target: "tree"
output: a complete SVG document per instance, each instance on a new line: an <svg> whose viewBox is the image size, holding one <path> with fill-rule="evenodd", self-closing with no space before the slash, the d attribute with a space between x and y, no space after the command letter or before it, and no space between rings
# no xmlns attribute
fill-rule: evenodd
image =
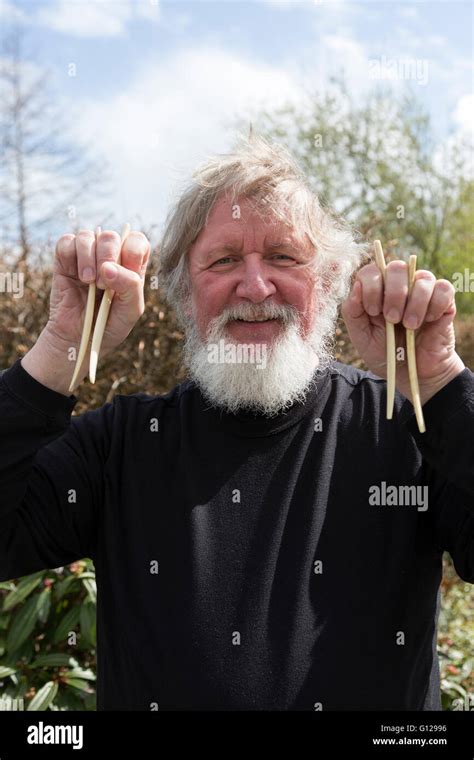
<svg viewBox="0 0 474 760"><path fill-rule="evenodd" d="M442 276L452 281L457 291L456 301L458 310L465 313L474 313L474 236L473 231L474 209L474 180L462 182L458 192L451 205L450 212L447 216L444 234L440 252Z"/></svg>
<svg viewBox="0 0 474 760"><path fill-rule="evenodd" d="M2 157L0 172L0 223L3 227L3 244L19 251L18 262L27 262L34 241L47 224L62 218L75 221L78 216L78 198L84 207L93 188L95 197L99 187L104 194L104 167L100 165L100 182L97 162L90 157L87 150L74 144L66 137L67 129L50 86L51 74L32 62L25 54L23 33L18 27L7 33L2 42L3 51L0 60L0 139Z"/></svg>
<svg viewBox="0 0 474 760"><path fill-rule="evenodd" d="M312 96L310 106L297 109L293 106L286 106L271 112L263 111L257 119L258 131L273 139L284 140L299 162L322 201L355 225L363 235L382 239L385 249L401 259L414 252L420 257L419 265L433 269L440 277L445 270L443 259L449 234L448 223L452 229L459 210L459 203L466 204L465 153L457 142L446 148L442 168L438 150L432 136L429 117L411 94L396 98L393 93L379 89L372 92L362 101L353 99L342 80L334 79L326 94Z"/></svg>

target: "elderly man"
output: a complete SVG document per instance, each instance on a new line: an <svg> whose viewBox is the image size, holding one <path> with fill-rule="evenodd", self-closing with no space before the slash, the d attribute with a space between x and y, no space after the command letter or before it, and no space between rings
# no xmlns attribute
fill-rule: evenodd
<svg viewBox="0 0 474 760"><path fill-rule="evenodd" d="M168 219L161 247L160 282L183 324L189 380L159 397L142 393L115 397L112 403L70 419L77 397L67 394L72 372L67 350L79 344L86 286L92 280L116 291L102 347L106 354L125 338L143 311L143 288L150 244L138 231L125 240L119 265L120 238L114 232L66 234L57 243L49 322L32 349L0 377L0 407L2 419L0 577L4 580L92 556L96 567L98 590L98 708L144 710L439 710L439 674L435 644L442 552L448 550L462 579L474 583L473 373L464 366L453 345L454 288L427 271L419 271L408 298L406 263L397 260L387 266L385 287L375 264L362 265L367 249L317 201L288 152L257 137L202 166ZM427 431L418 433L404 360L398 362L394 419L385 420L385 317L396 325L403 346L404 327L416 329L420 390ZM351 339L372 372L364 372L331 360L330 346L340 302Z"/></svg>

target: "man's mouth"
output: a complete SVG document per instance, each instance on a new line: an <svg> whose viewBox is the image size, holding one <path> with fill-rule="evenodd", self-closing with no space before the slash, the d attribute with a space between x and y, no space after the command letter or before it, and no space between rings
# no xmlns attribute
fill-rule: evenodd
<svg viewBox="0 0 474 760"><path fill-rule="evenodd" d="M227 327L229 334L238 340L246 342L269 342L273 341L282 329L283 321L281 318L276 318L260 317L258 318L236 318L229 322Z"/></svg>
<svg viewBox="0 0 474 760"><path fill-rule="evenodd" d="M252 319L238 318L234 321L240 322L255 323L260 323L273 321L277 321L279 319L277 318L268 318L264 317L262 318L256 319Z"/></svg>

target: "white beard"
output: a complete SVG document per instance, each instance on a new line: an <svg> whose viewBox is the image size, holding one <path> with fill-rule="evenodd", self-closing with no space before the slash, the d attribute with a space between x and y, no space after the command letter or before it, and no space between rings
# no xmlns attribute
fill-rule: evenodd
<svg viewBox="0 0 474 760"><path fill-rule="evenodd" d="M226 309L209 324L205 342L200 337L194 320L190 320L185 327L185 339L183 358L191 379L195 381L209 405L233 413L251 411L272 417L289 408L296 402L304 403L308 392L315 385L318 376L328 365L332 358L331 346L337 317L337 306L334 299L328 301L326 295L326 302L315 315L310 333L304 339L300 333L300 315L294 307L288 305L264 304L258 305L244 304ZM226 323L237 318L279 317L282 321L279 335L266 349L265 366L259 366L255 363L211 363L210 358L210 348L222 341L226 344L240 345L226 332Z"/></svg>

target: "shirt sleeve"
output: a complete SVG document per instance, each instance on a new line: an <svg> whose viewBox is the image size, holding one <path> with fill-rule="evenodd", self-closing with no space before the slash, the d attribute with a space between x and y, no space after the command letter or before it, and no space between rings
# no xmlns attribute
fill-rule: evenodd
<svg viewBox="0 0 474 760"><path fill-rule="evenodd" d="M59 567L84 557L94 558L99 510L103 494L103 471L110 447L113 405L109 404L77 417L70 417L78 398L64 396L40 384L23 368L20 360L0 374L0 580L10 580L42 569Z"/></svg>
<svg viewBox="0 0 474 760"><path fill-rule="evenodd" d="M449 552L459 576L468 582L474 583L474 375L467 367L422 407L427 431L420 434L414 415L406 424L415 440L424 460L427 473L429 501L436 539L440 548Z"/></svg>

